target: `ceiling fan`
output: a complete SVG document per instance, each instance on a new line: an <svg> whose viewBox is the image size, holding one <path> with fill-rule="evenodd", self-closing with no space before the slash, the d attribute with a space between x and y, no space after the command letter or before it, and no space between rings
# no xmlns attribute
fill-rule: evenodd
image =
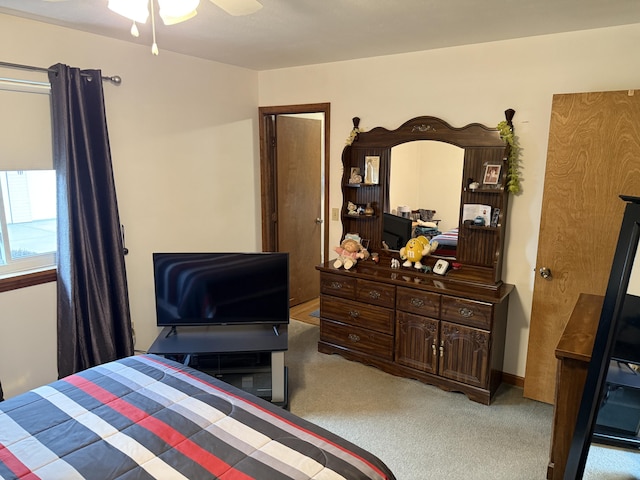
<svg viewBox="0 0 640 480"><path fill-rule="evenodd" d="M118 14L132 20L131 34L135 37L139 36L137 23L146 23L150 11L153 40L152 53L157 56L159 52L156 42L155 17L156 2L159 8L159 15L165 25L171 25L183 22L192 18L196 15L200 0L108 0L108 8ZM209 0L214 4L232 16L239 16L248 15L256 12L262 8L262 4L257 0ZM48 1L66 1L64 0L44 0Z"/></svg>
<svg viewBox="0 0 640 480"><path fill-rule="evenodd" d="M227 13L233 16L239 16L248 15L256 12L262 8L262 5L256 0L209 0L214 4ZM180 3L191 4L197 5L191 9L193 12L197 8L199 1L175 2L167 2L160 0L158 0L161 9L163 4L176 4ZM67 1L69 0L42 0L48 2L60 2ZM120 4L128 3L139 4L143 2L115 2ZM148 0L143 3L148 4Z"/></svg>

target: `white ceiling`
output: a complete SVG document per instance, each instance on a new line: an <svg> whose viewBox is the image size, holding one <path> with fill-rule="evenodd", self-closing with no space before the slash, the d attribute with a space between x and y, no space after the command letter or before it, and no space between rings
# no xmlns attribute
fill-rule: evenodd
<svg viewBox="0 0 640 480"><path fill-rule="evenodd" d="M263 70L425 50L476 43L629 24L640 23L640 0L260 0L264 7L256 13L242 17L231 17L208 0L202 0L196 17L184 23L171 26L157 25L157 42L161 51L172 51L256 70ZM107 0L0 0L0 13L21 16L144 45L151 46L151 24L140 25L140 38L136 39L129 34L131 22L107 9Z"/></svg>

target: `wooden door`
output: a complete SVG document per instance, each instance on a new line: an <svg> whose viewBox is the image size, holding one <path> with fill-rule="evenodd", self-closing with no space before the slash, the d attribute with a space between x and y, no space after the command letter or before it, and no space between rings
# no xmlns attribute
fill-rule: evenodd
<svg viewBox="0 0 640 480"><path fill-rule="evenodd" d="M580 293L604 295L610 271L625 204L618 195L640 195L640 91L616 91L557 95L553 97L550 131L538 246L524 389L525 397L549 403L554 403L557 360L554 351ZM552 275L545 279L539 273L541 268L549 269Z"/></svg>
<svg viewBox="0 0 640 480"><path fill-rule="evenodd" d="M319 120L279 114L276 118L276 180L277 218L276 223L277 251L289 253L290 267L290 289L291 307L315 298L319 295L319 276L314 267L322 261L321 240L323 231L322 220L322 181L321 136L322 122Z"/></svg>

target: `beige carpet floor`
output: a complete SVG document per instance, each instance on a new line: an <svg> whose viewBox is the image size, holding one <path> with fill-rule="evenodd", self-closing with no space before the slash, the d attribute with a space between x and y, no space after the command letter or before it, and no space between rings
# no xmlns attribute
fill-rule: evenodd
<svg viewBox="0 0 640 480"><path fill-rule="evenodd" d="M541 480L546 478L553 410L552 406L523 398L521 389L503 384L491 405L487 406L472 402L463 394L447 392L414 380L395 377L372 367L348 361L337 355L319 354L317 350L318 326L292 320L289 329L289 351L284 355L289 374L289 404L292 412L325 428L379 456L395 474L398 480L458 479L491 480ZM635 479L632 472L637 468L636 475L640 472L637 454L631 457L625 452L625 462L631 461L620 474L612 469L616 461L605 466L599 461L593 477L585 474L585 478L626 480ZM602 458L612 460L607 449L603 449Z"/></svg>

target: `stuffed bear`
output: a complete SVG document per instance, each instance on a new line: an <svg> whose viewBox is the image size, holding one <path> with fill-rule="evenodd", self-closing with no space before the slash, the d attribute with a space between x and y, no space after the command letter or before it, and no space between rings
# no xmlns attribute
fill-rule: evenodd
<svg viewBox="0 0 640 480"><path fill-rule="evenodd" d="M400 258L405 261L402 266L409 267L413 265L417 270L422 268L421 260L435 251L438 246L438 242L434 240L430 242L425 236L418 236L420 237L410 239L404 247L400 251Z"/></svg>
<svg viewBox="0 0 640 480"><path fill-rule="evenodd" d="M336 269L342 266L347 270L351 268L361 259L367 259L369 256L369 252L362 246L360 237L357 235L347 234L339 247L335 247L334 250L338 253L339 257L335 261L333 265Z"/></svg>

